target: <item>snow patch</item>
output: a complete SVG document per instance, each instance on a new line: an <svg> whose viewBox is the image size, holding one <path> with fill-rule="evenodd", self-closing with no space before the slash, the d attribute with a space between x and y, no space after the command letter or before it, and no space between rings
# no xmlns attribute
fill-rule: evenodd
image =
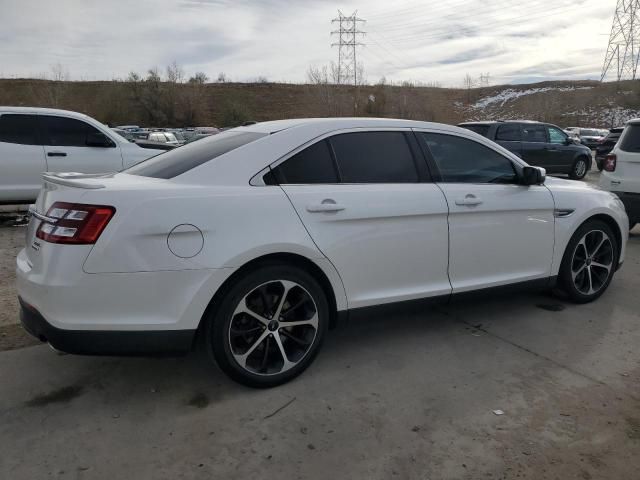
<svg viewBox="0 0 640 480"><path fill-rule="evenodd" d="M482 109L488 106L499 103L501 107L507 102L518 98L524 96L551 91L556 91L563 92L577 90L591 89L594 87L586 86L584 87L546 87L532 88L524 90L518 90L510 88L506 89L495 95L482 98L472 105L470 107L477 109Z"/></svg>

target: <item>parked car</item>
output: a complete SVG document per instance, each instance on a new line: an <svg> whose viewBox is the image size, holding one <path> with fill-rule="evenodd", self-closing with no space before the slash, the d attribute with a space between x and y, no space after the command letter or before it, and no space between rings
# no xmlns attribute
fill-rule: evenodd
<svg viewBox="0 0 640 480"><path fill-rule="evenodd" d="M595 149L597 145L601 142L606 135L602 130L598 129L594 129L580 128L579 134L581 143L591 149Z"/></svg>
<svg viewBox="0 0 640 480"><path fill-rule="evenodd" d="M617 142L624 128L625 127L615 127L617 128L612 128L609 132L595 148L595 159L598 169L602 172L605 158L611 151Z"/></svg>
<svg viewBox="0 0 640 480"><path fill-rule="evenodd" d="M123 125L119 126L113 127L122 130L133 132L140 131L141 129L141 127L137 125Z"/></svg>
<svg viewBox="0 0 640 480"><path fill-rule="evenodd" d="M603 165L603 170L600 176L599 185L604 189L615 193L621 200L625 206L628 216L631 229L636 224L640 223L640 119L635 119L628 122L614 147L605 158Z"/></svg>
<svg viewBox="0 0 640 480"><path fill-rule="evenodd" d="M565 129L564 131L574 142L575 143L580 143L580 138L579 133L574 130Z"/></svg>
<svg viewBox="0 0 640 480"><path fill-rule="evenodd" d="M530 121L487 121L483 122L468 122L460 124L459 126L480 134L494 141L522 158L530 165L544 167L548 173L559 174L568 174L573 179L582 179L591 168L591 153L589 149L581 145L577 145L565 132L555 125Z"/></svg>
<svg viewBox="0 0 640 480"><path fill-rule="evenodd" d="M317 355L330 323L365 309L407 301L446 301L472 291L519 285L563 288L571 300L582 303L594 300L604 292L624 257L629 219L616 195L583 184L550 177L492 141L461 128L417 121L355 118L283 120L236 128L165 153L115 175L48 174L32 213L25 247L17 257L17 286L25 330L62 351L87 354L132 354L188 351L198 341L229 376L249 386L266 387L286 382L302 372Z"/></svg>
<svg viewBox="0 0 640 480"><path fill-rule="evenodd" d="M179 146L180 144L176 137L173 133L164 131L155 131L148 134L147 140L162 143L164 143L175 146Z"/></svg>
<svg viewBox="0 0 640 480"><path fill-rule="evenodd" d="M122 137L126 140L130 142L133 142L135 137L131 131L124 130L117 128L111 128L111 130Z"/></svg>
<svg viewBox="0 0 640 480"><path fill-rule="evenodd" d="M137 139L133 141L139 146L143 148L149 149L166 151L171 150L177 147L179 145L171 144L166 142L162 142L150 140L141 139Z"/></svg>
<svg viewBox="0 0 640 480"><path fill-rule="evenodd" d="M69 171L88 173L116 172L158 153L137 146L129 142L95 119L79 113L63 110L23 107L0 107L0 203L30 203L34 201L42 184L42 173L46 171L54 172Z"/></svg>

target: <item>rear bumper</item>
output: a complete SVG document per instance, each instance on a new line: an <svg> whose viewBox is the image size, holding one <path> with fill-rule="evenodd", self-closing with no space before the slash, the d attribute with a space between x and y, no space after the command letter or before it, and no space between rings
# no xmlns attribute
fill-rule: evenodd
<svg viewBox="0 0 640 480"><path fill-rule="evenodd" d="M42 341L47 342L56 349L67 353L91 355L150 355L187 353L192 347L196 330L129 331L69 330L56 328L52 325L33 307L29 305L20 298L20 316L23 327L28 333Z"/></svg>
<svg viewBox="0 0 640 480"><path fill-rule="evenodd" d="M618 192L612 192L617 195L625 206L626 211L629 218L630 225L632 224L640 222L640 193Z"/></svg>

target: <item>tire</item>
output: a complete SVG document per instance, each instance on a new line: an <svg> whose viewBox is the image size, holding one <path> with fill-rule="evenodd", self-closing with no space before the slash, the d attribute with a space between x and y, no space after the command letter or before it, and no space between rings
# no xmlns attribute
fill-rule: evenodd
<svg viewBox="0 0 640 480"><path fill-rule="evenodd" d="M590 165L590 161L584 157L578 157L574 163L569 174L569 178L576 180L580 180L584 178L588 172Z"/></svg>
<svg viewBox="0 0 640 480"><path fill-rule="evenodd" d="M561 265L559 275L559 286L574 303L587 303L596 299L606 291L616 270L619 256L619 247L612 229L604 222L597 220L589 220L577 229L566 248Z"/></svg>
<svg viewBox="0 0 640 480"><path fill-rule="evenodd" d="M598 171L602 172L604 168L604 164L602 160L600 161L596 160L596 164Z"/></svg>
<svg viewBox="0 0 640 480"><path fill-rule="evenodd" d="M274 264L260 267L244 275L229 288L218 307L213 309L205 326L205 343L210 356L229 377L239 383L256 388L269 388L285 383L302 373L313 361L320 349L329 325L329 306L324 290L313 276L300 268L284 264ZM291 322L304 322L293 326L286 326ZM278 311L283 315L273 318Z"/></svg>

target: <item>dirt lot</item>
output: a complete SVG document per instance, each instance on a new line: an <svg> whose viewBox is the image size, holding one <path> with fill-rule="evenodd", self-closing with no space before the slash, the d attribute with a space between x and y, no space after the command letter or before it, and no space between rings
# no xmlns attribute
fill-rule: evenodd
<svg viewBox="0 0 640 480"><path fill-rule="evenodd" d="M59 356L43 345L0 352L0 477L14 480L44 478L77 479L149 478L281 478L536 479L637 479L640 466L640 230L629 240L627 260L606 294L595 303L577 306L546 295L525 294L354 321L330 333L320 356L304 375L290 384L262 392L237 386L195 354L175 359L135 359ZM17 320L12 280L13 258L22 239L23 228L0 228L2 329Z"/></svg>

